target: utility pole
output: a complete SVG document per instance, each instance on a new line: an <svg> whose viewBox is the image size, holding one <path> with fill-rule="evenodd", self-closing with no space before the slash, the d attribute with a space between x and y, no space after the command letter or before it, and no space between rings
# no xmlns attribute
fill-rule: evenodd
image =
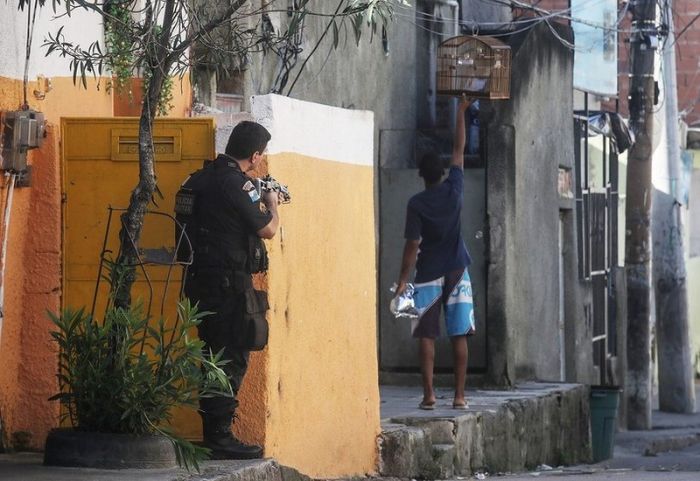
<svg viewBox="0 0 700 481"><path fill-rule="evenodd" d="M664 106L666 117L668 172L668 182L654 193L652 221L652 264L656 311L660 410L669 412L690 413L695 412L694 374L692 366L688 316L687 279L683 243L682 206L678 190L681 156L678 123L678 107L676 73L675 40L672 10L672 0L665 0L664 17L668 25L668 34L662 56L664 91Z"/></svg>
<svg viewBox="0 0 700 481"><path fill-rule="evenodd" d="M657 41L656 18L656 0L635 0L633 4L633 15L631 41L631 72L629 98L630 125L637 138L628 155L627 177L625 267L627 286L627 309L628 313L627 350L628 373L626 377L625 394L627 402L628 428L634 430L650 429L652 398L651 388L650 287L650 215L652 195L651 170L653 127L653 109L655 89L654 76L654 63Z"/></svg>

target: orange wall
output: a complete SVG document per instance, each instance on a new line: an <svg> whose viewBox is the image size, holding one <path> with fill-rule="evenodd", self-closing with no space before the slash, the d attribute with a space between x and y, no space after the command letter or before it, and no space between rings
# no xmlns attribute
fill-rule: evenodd
<svg viewBox="0 0 700 481"><path fill-rule="evenodd" d="M29 161L32 168L32 187L15 189L12 209L5 276L5 315L0 340L0 412L3 424L3 444L20 448L41 448L47 431L58 423L58 404L47 400L57 389L55 374L56 362L55 349L49 334L51 327L45 310L56 310L60 307L61 285L61 207L60 164L58 152L59 130L57 126L61 115L111 115L111 98L102 91L92 88L85 90L74 86L70 78L52 78L53 88L43 101L35 99L31 93L37 87L32 81L29 88L31 107L44 112L48 123L48 135L42 148L30 152ZM22 82L0 77L0 110L16 110L21 103L23 95ZM1 206L4 213L8 179L4 178Z"/></svg>
<svg viewBox="0 0 700 481"><path fill-rule="evenodd" d="M112 116L114 100L104 87L106 79L101 79L99 90L96 81L88 80L88 90L73 85L72 78L53 77L51 81L53 87L42 101L35 99L31 92L39 86L35 81L29 84L29 106L44 113L48 124L48 135L42 148L29 152L29 162L32 167L32 187L15 189L5 274L5 316L0 337L0 417L2 423L2 444L6 447L42 449L47 431L58 424L59 409L57 402L49 402L48 398L57 392L55 348L50 339L51 324L46 315L47 310L58 311L61 299L61 165L58 145L60 140L60 118L64 116ZM23 97L22 81L0 77L0 110L14 110L19 108ZM189 82L184 85L182 95L176 80L176 108L172 113L178 117L189 114L190 97ZM0 212L5 212L6 181L3 177L0 195Z"/></svg>
<svg viewBox="0 0 700 481"><path fill-rule="evenodd" d="M250 353L249 364L244 381L238 394L239 405L237 412L238 420L234 422L233 431L238 438L248 443L264 446L266 441L266 424L269 414L267 409L268 403L267 387L268 383L269 347L264 350ZM254 274L254 286L258 289L269 291L269 273ZM252 177L263 177L269 173L269 165L266 160L257 166L255 170L249 173Z"/></svg>
<svg viewBox="0 0 700 481"><path fill-rule="evenodd" d="M140 116L141 104L143 96L143 80L139 78L132 79L131 92L114 92L114 116ZM173 78L173 88L172 115L176 117L185 117L190 115L192 97L190 93L192 92L189 76L181 78Z"/></svg>

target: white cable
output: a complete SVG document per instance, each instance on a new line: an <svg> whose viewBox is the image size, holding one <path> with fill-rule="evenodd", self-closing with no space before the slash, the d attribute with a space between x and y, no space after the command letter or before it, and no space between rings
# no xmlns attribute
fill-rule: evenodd
<svg viewBox="0 0 700 481"><path fill-rule="evenodd" d="M447 20L429 13L416 11L408 7L401 6L401 8L406 9L407 13L401 13L396 11L392 14L395 16L408 18L423 17L419 20L428 20L437 23L447 23L452 24L453 20ZM529 19L505 21L499 22L481 22L460 20L460 25L468 27L473 26L507 26L511 25L532 23L535 18L529 18ZM563 9L565 10L556 11L549 14L541 16L540 18L553 18L557 17L568 18L561 15L571 9Z"/></svg>
<svg viewBox="0 0 700 481"><path fill-rule="evenodd" d="M505 27L523 23L528 24L525 28L513 30L503 30L503 33L489 34L493 37L507 36L528 30L540 23L545 22L551 32L559 42L572 51L591 52L602 40L596 41L586 47L578 46L560 36L549 20L555 18L566 19L596 28L622 33L627 31L618 28L628 11L628 3L619 15L617 20L613 26L606 26L563 14L572 8L551 12L531 6L532 10L539 14L539 16L522 20L516 20L509 22L474 22L460 21L459 25L477 27L491 25ZM433 34L444 35L444 32L438 32L427 27L413 22L414 15L410 15L394 12L395 16L402 20L407 21L415 26ZM449 21L425 12L414 11L415 16L422 16L421 20L439 24ZM514 0L510 0L510 5L522 8L527 4ZM599 3L603 0L588 0L587 6ZM506 5L507 0L490 0L491 2Z"/></svg>
<svg viewBox="0 0 700 481"><path fill-rule="evenodd" d="M526 31L533 27L537 24L544 22L545 20L541 18L533 18L526 27L514 30L503 30L503 33L490 33L489 36L492 37L496 37L509 36L518 33ZM418 28L430 33L442 36L447 34L443 32L439 32L418 24L410 19L406 18L401 18L401 20L411 24Z"/></svg>
<svg viewBox="0 0 700 481"><path fill-rule="evenodd" d="M7 251L9 234L10 220L13 199L13 195L17 174L5 174L10 176L6 201L5 212L3 222L3 230L2 253L0 260L1 263L0 268L0 338L1 340L5 308L4 304L5 284L5 275Z"/></svg>
<svg viewBox="0 0 700 481"><path fill-rule="evenodd" d="M538 19L548 19L557 18L589 26L595 28L613 31L620 33L632 33L632 29L622 29L618 28L622 22L628 10L629 4L625 4L625 7L619 16L615 24L611 26L587 20L569 15L571 8L553 11L549 11L524 3L513 0L483 0L488 3L492 3L500 5L526 9L540 14ZM499 22L490 22L460 21L460 24L467 27L474 26L505 26L523 23L531 23L533 18L529 19L525 19ZM452 20L445 20L425 12L416 11L415 14L425 20L430 20L436 23L452 23ZM589 6L600 3L602 0L591 0L583 6ZM406 17L407 15L395 11L393 15ZM413 11L408 7L400 6L400 8L407 10L407 13Z"/></svg>

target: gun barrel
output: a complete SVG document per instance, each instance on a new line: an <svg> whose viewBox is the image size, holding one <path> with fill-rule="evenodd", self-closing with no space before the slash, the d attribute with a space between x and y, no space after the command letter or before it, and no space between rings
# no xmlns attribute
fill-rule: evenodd
<svg viewBox="0 0 700 481"><path fill-rule="evenodd" d="M282 184L270 176L268 175L260 180L260 189L265 192L277 192L279 195L282 203L291 203L291 196L287 186Z"/></svg>

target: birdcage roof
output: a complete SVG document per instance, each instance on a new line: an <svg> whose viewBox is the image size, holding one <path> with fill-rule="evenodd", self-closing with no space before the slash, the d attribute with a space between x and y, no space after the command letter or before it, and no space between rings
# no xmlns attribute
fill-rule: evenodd
<svg viewBox="0 0 700 481"><path fill-rule="evenodd" d="M509 49L510 47L501 41L495 38L487 36L478 36L462 35L450 38L441 43L439 47L457 47L467 43L476 41L485 45L494 50L503 49Z"/></svg>

